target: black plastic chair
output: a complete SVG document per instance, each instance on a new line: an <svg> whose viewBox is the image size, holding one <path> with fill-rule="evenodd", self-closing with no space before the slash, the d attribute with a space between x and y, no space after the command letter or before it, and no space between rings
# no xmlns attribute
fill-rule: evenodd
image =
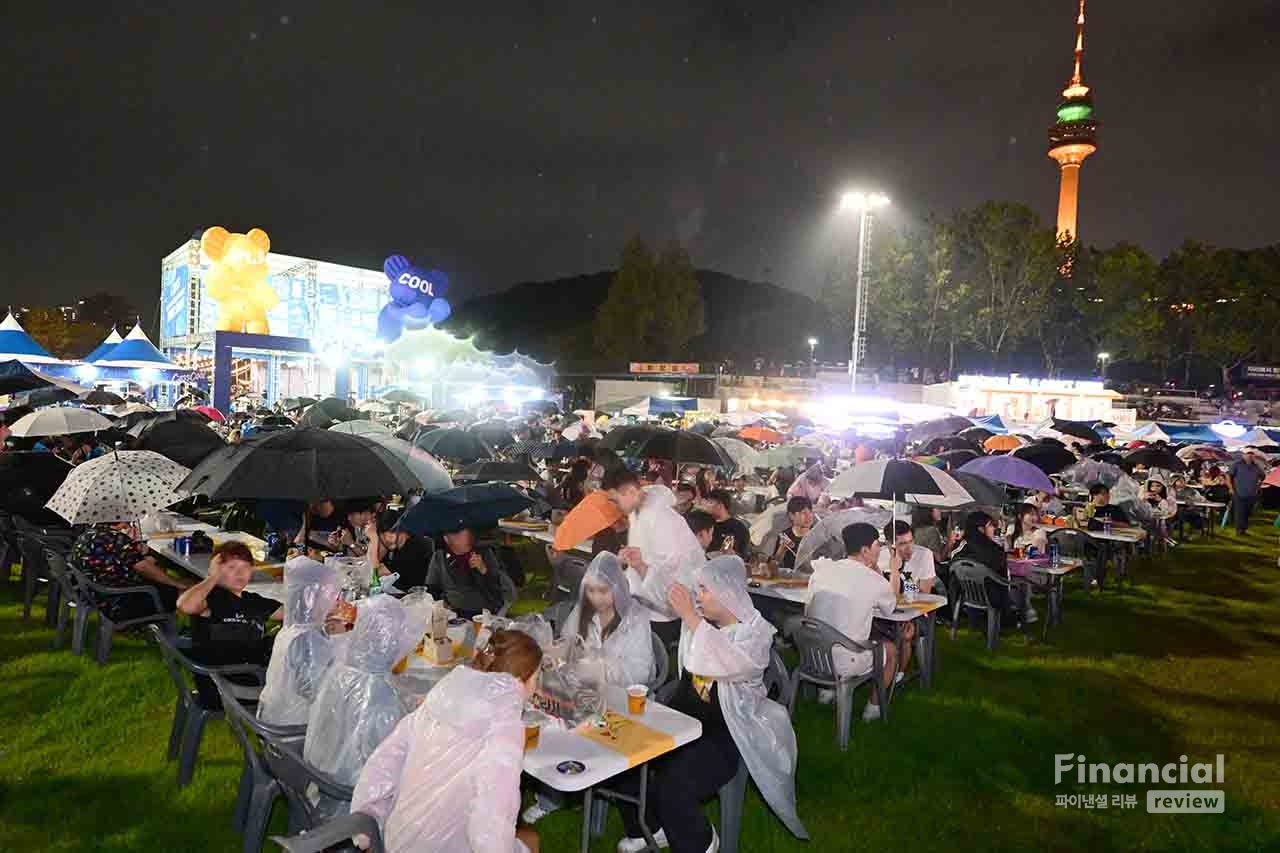
<svg viewBox="0 0 1280 853"><path fill-rule="evenodd" d="M211 667L196 663L175 646L174 640L156 625L148 625L148 631L159 647L167 669L176 689L175 711L168 745L167 760L178 760L178 787L189 784L193 775L200 745L206 724L210 720L224 717L221 709L206 707L192 681L196 675L209 677L215 672L222 676L253 676L256 684L251 685L228 682L230 687L242 701L255 703L265 683L266 668L261 666L248 664Z"/></svg>
<svg viewBox="0 0 1280 853"><path fill-rule="evenodd" d="M98 617L98 626L95 659L99 665L105 666L109 659L114 634L131 627L154 624L164 627L170 636L176 636L176 614L170 611L165 611L158 593L154 587L147 585L120 587L109 587L95 582L73 565L70 570L83 597L92 603ZM144 616L122 620L113 620L107 613L107 609L113 599L130 595L145 596L149 598L154 612ZM87 624L87 619L82 622L78 619L78 625Z"/></svg>
<svg viewBox="0 0 1280 853"><path fill-rule="evenodd" d="M264 843L273 805L278 798L285 797L290 805L289 830L291 834L317 826L324 820L307 798L309 784L315 784L320 793L334 802L350 802L353 788L339 784L329 776L311 767L300 755L306 732L306 726L276 726L262 722L247 710L235 694L235 687L217 672L212 672L210 676L219 692L226 719L242 748L244 762L234 820L235 827L242 832L244 853L259 853Z"/></svg>
<svg viewBox="0 0 1280 853"><path fill-rule="evenodd" d="M986 648L990 651L998 647L1002 617L1001 611L989 599L985 584L987 580L1000 583L989 568L970 560L960 559L952 561L951 571L960 588L960 595L954 600L951 638L956 638L961 610L986 613ZM1008 582L1001 584L1007 587Z"/></svg>
<svg viewBox="0 0 1280 853"><path fill-rule="evenodd" d="M322 853L337 845L348 843L352 838L362 835L369 838L368 853L383 853L384 847L377 821L370 815L359 812L349 814L334 818L310 830L288 837L272 836L272 840L289 853Z"/></svg>
<svg viewBox="0 0 1280 853"><path fill-rule="evenodd" d="M75 538L71 528L39 525L21 516L12 516L20 552L22 556L23 620L28 621L37 589L43 582L48 588L49 602L46 608L46 624L51 626L55 623L58 606L57 596L61 593L57 586L51 583L44 555L45 545L57 547L66 552Z"/></svg>
<svg viewBox="0 0 1280 853"><path fill-rule="evenodd" d="M82 654L88 618L94 607L90 595L80 590L78 580L68 567L66 554L54 548L45 548L44 556L51 580L58 588L57 602L53 602L54 591L50 589L51 606L56 606L53 647L57 649L62 647L69 620L71 622L72 652L77 656Z"/></svg>
<svg viewBox="0 0 1280 853"><path fill-rule="evenodd" d="M652 690L656 691L668 682L670 675L670 661L669 652L663 640L655 633L651 632L651 644L655 665L655 676L648 686Z"/></svg>
<svg viewBox="0 0 1280 853"><path fill-rule="evenodd" d="M847 751L853 708L853 694L857 687L869 682L881 710L882 719L887 722L889 692L884 686L883 676L885 664L883 645L878 641L863 643L853 640L824 621L808 616L795 616L787 621L787 632L799 652L800 660L795 670L791 673L788 709L793 714L795 701L804 683L835 691L837 742L842 751ZM852 652L872 652L872 667L867 673L840 677L834 664L832 647L842 647Z"/></svg>
<svg viewBox="0 0 1280 853"><path fill-rule="evenodd" d="M564 600L577 601L579 588L588 566L588 561L582 557L565 552L559 552L547 545L546 552L552 572L552 582L549 594L553 601Z"/></svg>

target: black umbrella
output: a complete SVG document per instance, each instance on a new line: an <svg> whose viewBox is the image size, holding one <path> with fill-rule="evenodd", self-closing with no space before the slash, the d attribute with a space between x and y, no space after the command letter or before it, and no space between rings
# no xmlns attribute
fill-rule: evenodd
<svg viewBox="0 0 1280 853"><path fill-rule="evenodd" d="M863 497L890 500L905 500L907 495L935 496L943 494L943 490L925 465L914 461L898 459L889 459L861 463L843 472L832 485L832 495ZM939 472L939 477L947 477L947 474Z"/></svg>
<svg viewBox="0 0 1280 853"><path fill-rule="evenodd" d="M974 426L973 422L966 418L958 416L949 416L944 418L922 422L914 426L907 436L907 442L919 442L926 441L937 436L955 435L961 431Z"/></svg>
<svg viewBox="0 0 1280 853"><path fill-rule="evenodd" d="M490 459L478 461L465 466L454 475L455 482L465 481L482 482L516 482L527 481L538 482L541 478L540 474L530 466L522 462Z"/></svg>
<svg viewBox="0 0 1280 853"><path fill-rule="evenodd" d="M397 389L388 392L381 395L381 399L385 401L395 403L418 404L423 400L423 395L406 390L401 389Z"/></svg>
<svg viewBox="0 0 1280 853"><path fill-rule="evenodd" d="M461 423L468 420L469 416L467 412L463 410L444 410L433 412L427 419L428 423L433 423L437 424L446 423Z"/></svg>
<svg viewBox="0 0 1280 853"><path fill-rule="evenodd" d="M209 422L209 418L201 413L190 409L178 409L173 411L163 412L142 412L129 415L121 422L128 425L129 434L134 437L140 437L144 431L157 424L174 423L192 424L206 427Z"/></svg>
<svg viewBox="0 0 1280 853"><path fill-rule="evenodd" d="M364 437L304 427L251 436L235 445L228 445L205 458L178 487L182 490L205 495L214 501L241 498L269 498L313 502L324 498L343 499L401 494L420 487L420 481L397 456L385 447Z"/></svg>
<svg viewBox="0 0 1280 853"><path fill-rule="evenodd" d="M701 421L689 427L689 431L709 437L712 436L717 426L716 422L710 421Z"/></svg>
<svg viewBox="0 0 1280 853"><path fill-rule="evenodd" d="M1182 460L1170 449L1164 446L1150 446L1135 450L1125 455L1119 464L1127 471L1131 471L1135 466L1140 464L1150 468L1156 468L1175 471L1184 471L1186 467Z"/></svg>
<svg viewBox="0 0 1280 853"><path fill-rule="evenodd" d="M694 464L718 466L728 468L735 468L735 463L720 446L707 437L687 431L660 430L653 433L636 446L629 455L636 458L670 460L677 464Z"/></svg>
<svg viewBox="0 0 1280 853"><path fill-rule="evenodd" d="M78 398L76 392L60 386L50 386L27 392L21 396L23 404L36 408L54 405Z"/></svg>
<svg viewBox="0 0 1280 853"><path fill-rule="evenodd" d="M1084 439L1091 443L1103 443L1102 436L1086 423L1078 421L1064 420L1053 418L1052 423L1052 428L1061 433Z"/></svg>
<svg viewBox="0 0 1280 853"><path fill-rule="evenodd" d="M434 430L415 439L414 445L440 458L464 462L471 462L481 459L493 458L496 454L479 436L459 428L445 428Z"/></svg>
<svg viewBox="0 0 1280 853"><path fill-rule="evenodd" d="M951 476L973 496L975 505L983 506L1000 507L1009 501L1005 486L978 475L961 471L951 471Z"/></svg>
<svg viewBox="0 0 1280 853"><path fill-rule="evenodd" d="M928 441L921 450L925 454L940 454L947 451L964 450L970 451L981 456L981 446L967 439L957 436L939 436Z"/></svg>
<svg viewBox="0 0 1280 853"><path fill-rule="evenodd" d="M153 451L189 468L193 468L211 454L225 446L223 439L213 430L204 424L182 419L168 420L154 419L143 423L137 439L136 449Z"/></svg>
<svg viewBox="0 0 1280 853"><path fill-rule="evenodd" d="M51 384L49 380L39 375L18 360L9 360L0 363L0 395L5 395L47 387Z"/></svg>
<svg viewBox="0 0 1280 853"><path fill-rule="evenodd" d="M472 425L468 430L479 437L486 443L494 448L501 449L511 445L515 440L510 424L504 421L487 421Z"/></svg>
<svg viewBox="0 0 1280 853"><path fill-rule="evenodd" d="M1063 447L1056 444L1043 443L1024 446L1013 451L1012 455L1031 463L1049 475L1057 473L1077 462L1075 455Z"/></svg>
<svg viewBox="0 0 1280 853"><path fill-rule="evenodd" d="M106 405L120 405L125 403L125 399L120 395L101 389L95 389L79 397L80 401L85 405L93 406Z"/></svg>
<svg viewBox="0 0 1280 853"><path fill-rule="evenodd" d="M671 432L668 428L649 425L637 425L617 428L610 430L601 441L601 446L616 452L621 456L635 456L635 449L657 434Z"/></svg>
<svg viewBox="0 0 1280 853"><path fill-rule="evenodd" d="M33 412L34 408L29 405L18 405L9 407L0 413L0 422L7 426L10 426L23 417Z"/></svg>
<svg viewBox="0 0 1280 853"><path fill-rule="evenodd" d="M968 449L955 449L936 454L940 460L941 459L948 463L949 469L956 469L984 454Z"/></svg>
<svg viewBox="0 0 1280 853"><path fill-rule="evenodd" d="M980 426L974 426L960 431L957 435L977 445L981 445L989 438L997 434L991 430Z"/></svg>
<svg viewBox="0 0 1280 853"><path fill-rule="evenodd" d="M1066 448L1066 443L1054 437L1045 436L1037 439L1032 443L1044 446L1051 446L1059 448Z"/></svg>
<svg viewBox="0 0 1280 853"><path fill-rule="evenodd" d="M298 425L326 429L335 423L351 421L361 419L363 415L350 407L345 401L335 397L330 397L319 401L306 409Z"/></svg>
<svg viewBox="0 0 1280 853"><path fill-rule="evenodd" d="M420 535L431 535L463 529L490 526L500 519L520 512L532 506L533 501L511 486L499 483L485 483L468 485L425 496L405 513L398 525L401 529Z"/></svg>
<svg viewBox="0 0 1280 853"><path fill-rule="evenodd" d="M303 396L301 397L287 398L283 401L282 406L285 411L301 411L319 402L314 398Z"/></svg>
<svg viewBox="0 0 1280 853"><path fill-rule="evenodd" d="M0 454L0 507L12 513L23 515L38 514L65 480L72 469L71 465L52 453L11 451Z"/></svg>
<svg viewBox="0 0 1280 853"><path fill-rule="evenodd" d="M1124 459L1123 454L1114 450L1109 450L1092 454L1091 458L1099 462L1114 465L1121 465Z"/></svg>

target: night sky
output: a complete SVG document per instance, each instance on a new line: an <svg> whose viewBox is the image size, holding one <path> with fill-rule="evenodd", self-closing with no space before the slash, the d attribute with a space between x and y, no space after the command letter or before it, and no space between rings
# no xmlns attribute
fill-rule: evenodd
<svg viewBox="0 0 1280 853"><path fill-rule="evenodd" d="M151 312L159 298L159 260L199 227L266 228L276 251L378 268L386 254L400 253L450 272L455 297L611 266L628 235L683 239L697 264L814 293L831 243L850 234L832 214L840 190L854 185L883 190L895 200L886 226L994 198L1023 200L1052 222L1058 182L1044 136L1070 69L1074 0L602 3L532 1L517 3L183 3L199 13L161 15L142 3L26 3L8 8L3 35L6 172L2 266L5 298L36 303L112 288ZM1162 0L1096 0L1089 6L1084 75L1096 98L1101 148L1083 169L1080 229L1086 243L1133 240L1160 254L1187 237L1243 247L1276 241L1280 4L1264 0L1175 4Z"/></svg>

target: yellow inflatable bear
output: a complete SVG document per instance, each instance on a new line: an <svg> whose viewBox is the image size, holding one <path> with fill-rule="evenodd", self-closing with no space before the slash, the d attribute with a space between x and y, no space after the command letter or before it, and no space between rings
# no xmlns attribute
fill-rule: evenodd
<svg viewBox="0 0 1280 853"><path fill-rule="evenodd" d="M267 254L271 245L266 231L254 228L246 234L232 233L217 225L205 231L201 239L201 249L212 263L206 275L206 293L218 303L217 330L269 335L267 312L278 303L278 295L268 282Z"/></svg>

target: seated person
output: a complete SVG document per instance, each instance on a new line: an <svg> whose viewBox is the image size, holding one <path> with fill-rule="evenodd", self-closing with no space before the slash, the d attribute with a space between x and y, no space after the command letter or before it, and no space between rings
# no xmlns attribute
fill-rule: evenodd
<svg viewBox="0 0 1280 853"><path fill-rule="evenodd" d="M744 762L769 806L798 839L809 838L797 814L793 773L797 754L796 738L786 709L767 698L762 682L776 631L755 609L747 590L745 564L735 555L725 553L700 566L692 577L693 589L679 583L672 585L668 604L681 617L680 680L668 705L701 721L703 736L650 763L646 823L660 846L679 851L717 851L718 837L702 810L702 801L711 797L736 774L740 762ZM623 853L649 849L640 827L638 808L620 804L627 837L616 848ZM639 793L639 771L617 778L617 789Z"/></svg>
<svg viewBox="0 0 1280 853"><path fill-rule="evenodd" d="M1177 513L1177 504L1175 499L1169 495L1165 485L1162 481L1155 479L1149 479L1146 484L1146 493L1145 498L1154 511L1171 519Z"/></svg>
<svg viewBox="0 0 1280 853"><path fill-rule="evenodd" d="M704 552L709 552L714 534L715 526L715 519L708 513L702 510L693 510L685 515L686 522Z"/></svg>
<svg viewBox="0 0 1280 853"><path fill-rule="evenodd" d="M368 556L370 564L376 566L380 576L384 577L394 573L400 575L395 582L396 588L407 592L414 587L427 585L428 566L432 556L432 545L423 538L397 528L402 513L395 510L384 510L372 520L366 523L364 533L368 544Z"/></svg>
<svg viewBox="0 0 1280 853"><path fill-rule="evenodd" d="M378 821L387 853L478 850L519 853L538 852L537 835L530 829L515 827L521 800L520 782L525 740L522 710L537 688L543 652L527 633L499 630L471 666L457 666L432 689L418 709L400 721L363 764L356 782L350 811L368 813Z"/></svg>
<svg viewBox="0 0 1280 853"><path fill-rule="evenodd" d="M985 512L975 511L966 516L961 543L952 552L953 572L955 561L962 559L972 561L985 569L984 586L989 601L998 610L1028 623L1036 621L1035 611L1024 605L1020 589L1010 585L1006 553L997 532L997 522Z"/></svg>
<svg viewBox="0 0 1280 853"><path fill-rule="evenodd" d="M686 515L693 510L693 506L696 498L696 489L692 484L685 482L681 482L675 486L674 490L676 498L675 510L681 515Z"/></svg>
<svg viewBox="0 0 1280 853"><path fill-rule="evenodd" d="M1085 508L1089 516L1088 527L1089 531L1099 531L1104 529L1103 521L1108 520L1117 525L1125 526L1129 525L1129 519L1121 507L1110 504L1110 489L1102 483L1097 483L1089 488L1089 501Z"/></svg>
<svg viewBox="0 0 1280 853"><path fill-rule="evenodd" d="M561 638L580 637L586 655L598 657L604 661L606 683L624 688L636 684L650 685L656 674L648 611L633 600L624 567L615 555L605 552L596 556L588 567L579 588L579 600L559 631ZM563 797L553 790L539 786L535 804L526 809L522 816L525 823L532 824L563 805Z"/></svg>
<svg viewBox="0 0 1280 853"><path fill-rule="evenodd" d="M773 558L781 568L791 570L795 568L796 557L801 541L810 531L814 523L814 516L812 502L809 498L802 496L794 496L788 500L786 508L790 524L779 534L777 547L774 553Z"/></svg>
<svg viewBox="0 0 1280 853"><path fill-rule="evenodd" d="M338 526L327 536L327 547L331 550L351 556L364 556L368 546L366 527L376 518L378 502L376 499L356 499L345 502L339 514L341 520Z"/></svg>
<svg viewBox="0 0 1280 853"><path fill-rule="evenodd" d="M387 735L391 733L407 710L397 689L391 669L423 639L430 613L426 608L409 608L391 595L377 595L359 602L354 629L323 676L309 715L303 756L315 767L334 776L341 784L354 785L366 761Z"/></svg>
<svg viewBox="0 0 1280 853"><path fill-rule="evenodd" d="M92 581L110 587L151 586L159 595L164 612L173 612L181 592L192 586L194 582L173 578L152 557L145 542L133 539L130 526L101 524L87 528L75 541L70 552L72 565L78 567ZM116 621L126 621L155 613L154 603L148 595L132 594L112 597L103 605L109 619Z"/></svg>
<svg viewBox="0 0 1280 853"><path fill-rule="evenodd" d="M1192 504L1203 501L1201 494L1195 489L1189 486L1186 477L1181 474L1175 474L1171 479L1171 495L1178 506L1176 515L1169 526L1177 528L1181 532L1184 526L1190 524L1196 531L1203 528L1205 521L1203 509Z"/></svg>
<svg viewBox="0 0 1280 853"><path fill-rule="evenodd" d="M884 655L884 686L888 689L899 670L893 632L874 620L875 615L888 616L896 609L898 585L900 581L900 563L891 561L887 580L880 570L881 545L878 533L871 524L855 523L845 527L841 534L847 558L837 561L822 557L814 559L806 597L806 615L824 621L852 640L865 644L881 641ZM873 664L872 651L855 651L833 646L832 655L837 674L843 677L862 675L871 671ZM881 710L873 697L864 710L862 719L869 721L880 720ZM834 699L834 691L822 691L819 699L827 703Z"/></svg>
<svg viewBox="0 0 1280 853"><path fill-rule="evenodd" d="M272 641L266 636L267 622L283 620L284 609L279 602L246 590L253 573L253 557L248 547L240 541L225 541L214 548L207 577L184 591L177 601L177 610L192 617L192 646L189 656L199 663L214 666L241 664L267 665ZM211 679L196 677L197 686L207 707L220 708L221 703Z"/></svg>
<svg viewBox="0 0 1280 853"><path fill-rule="evenodd" d="M334 656L334 644L326 628L326 618L336 602L340 587L336 569L305 557L295 557L285 565L285 583L284 626L275 638L265 684L259 700L257 716L265 722L277 725L307 725L311 707L323 676Z"/></svg>
<svg viewBox="0 0 1280 853"><path fill-rule="evenodd" d="M307 506L305 512L306 518L305 527L308 532L307 546L330 549L330 536L339 530L344 519L335 502L327 497ZM302 529L300 527L295 542L302 545Z"/></svg>
<svg viewBox="0 0 1280 853"><path fill-rule="evenodd" d="M917 581L919 592L931 594L936 577L933 555L929 549L915 546L912 526L908 522L900 520L886 524L883 531L885 540L893 542L893 548L881 548L877 564L883 574L888 575L895 569L905 576L909 576ZM895 587L895 593L900 593L901 587Z"/></svg>
<svg viewBox="0 0 1280 853"><path fill-rule="evenodd" d="M1030 558L1030 549L1034 548L1037 556L1045 556L1048 552L1047 532L1038 527L1039 515L1036 507L1031 504L1019 504L1015 509L1014 519L1007 531L1008 546L1010 550L1020 549Z"/></svg>
<svg viewBox="0 0 1280 853"><path fill-rule="evenodd" d="M424 584L435 598L447 601L449 607L460 615L468 618L486 611L497 612L504 604L502 583L499 576L502 571L495 553L489 548L475 548L475 533L467 528L443 534L444 547L432 553Z"/></svg>
<svg viewBox="0 0 1280 853"><path fill-rule="evenodd" d="M731 516L732 497L728 491L721 489L715 489L703 501L703 508L712 515L716 522L709 553L735 553L745 561L750 557L751 545L749 527L741 519Z"/></svg>

